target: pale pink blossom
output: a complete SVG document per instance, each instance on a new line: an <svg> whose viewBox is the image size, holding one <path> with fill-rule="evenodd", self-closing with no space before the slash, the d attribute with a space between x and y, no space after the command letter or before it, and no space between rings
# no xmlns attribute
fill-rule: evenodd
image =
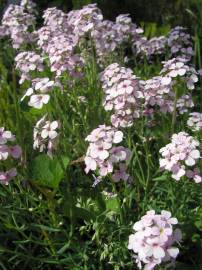
<svg viewBox="0 0 202 270"><path fill-rule="evenodd" d="M5 128L4 127L0 127L0 161L5 163L4 167L6 168L6 171L1 171L0 174L0 183L7 185L11 179L17 175L17 172L15 168L14 168L7 170L6 160L9 159L9 165L15 162L11 159L18 159L21 157L22 153L21 147L18 145L13 145L13 143L15 140L15 136L9 131L5 130Z"/></svg>
<svg viewBox="0 0 202 270"><path fill-rule="evenodd" d="M170 171L172 174L172 178L173 178L178 181L182 177L186 175L188 170L189 172L191 167L195 166L198 162L200 158L200 153L198 149L199 145L199 141L198 141L191 136L184 132L180 132L180 133L172 135L171 142L164 147L160 149L160 152L162 156L162 158L160 158L160 166L162 169ZM195 181L194 176L193 179L195 182L200 182L199 177L199 179Z"/></svg>
<svg viewBox="0 0 202 270"><path fill-rule="evenodd" d="M167 39L167 43L170 49L170 55L175 57L178 56L179 56L188 60L192 60L191 59L194 54L192 38L191 38L190 34L186 33L186 28L179 26L174 27L176 28L171 29L171 30L168 35Z"/></svg>
<svg viewBox="0 0 202 270"><path fill-rule="evenodd" d="M111 124L117 128L120 126L123 127L127 127L132 125L136 118L140 117L141 102L143 98L142 88L138 78L132 74L132 70L122 67L120 67L117 63L113 63L106 68L101 74L100 78L102 83L102 87L105 94L103 104L106 111L113 111L111 118Z"/></svg>
<svg viewBox="0 0 202 270"><path fill-rule="evenodd" d="M6 144L8 140L9 141L13 141L15 140L15 136L9 131L7 131L3 128L5 127L0 127L0 145L2 144Z"/></svg>
<svg viewBox="0 0 202 270"><path fill-rule="evenodd" d="M192 113L190 113L187 122L188 127L193 131L200 131L202 128L202 113L194 112Z"/></svg>
<svg viewBox="0 0 202 270"><path fill-rule="evenodd" d="M40 153L41 152L47 151L48 156L52 156L53 151L57 148L56 147L58 139L59 134L58 133L58 129L60 128L60 124L59 121L55 121L51 122L47 120L46 121L47 115L45 115L37 122L34 128L33 137L34 141L33 146L34 149L39 149Z"/></svg>
<svg viewBox="0 0 202 270"><path fill-rule="evenodd" d="M43 105L48 103L50 98L51 97L47 94L41 94L37 95L32 95L28 104L28 105L37 109L41 109L43 106Z"/></svg>
<svg viewBox="0 0 202 270"><path fill-rule="evenodd" d="M98 128L93 130L90 135L86 136L86 140L90 143L84 160L86 165L85 172L89 174L89 171L94 171L98 170L99 176L103 177L114 172L114 175L111 176L114 180L118 181L122 179L126 181L130 177L126 172L126 166L123 166L123 162L129 159L130 155L130 151L122 146L114 146L120 143L123 139L123 133L110 126L100 125Z"/></svg>
<svg viewBox="0 0 202 270"><path fill-rule="evenodd" d="M17 175L17 170L14 168L13 168L8 171L4 172L0 172L0 183L4 185L8 185L11 179Z"/></svg>
<svg viewBox="0 0 202 270"><path fill-rule="evenodd" d="M141 219L141 220L136 222L133 227L134 233L129 236L129 240L128 249L132 250L135 254L136 261L138 268L142 269L143 265L145 270L147 269L153 270L157 266L171 261L172 262L175 260L179 252L178 248L173 246L181 240L181 233L178 228L174 230L173 225L177 224L178 222L176 218L172 218L170 212L163 210L160 215L156 214L154 210L149 210Z"/></svg>
<svg viewBox="0 0 202 270"><path fill-rule="evenodd" d="M57 134L56 130L58 127L58 123L57 121L53 121L53 122L46 123L42 128L41 137L44 139L48 137L51 139L55 139L53 138L57 137L58 133Z"/></svg>
<svg viewBox="0 0 202 270"><path fill-rule="evenodd" d="M195 83L199 82L198 81L198 74L194 67L191 66L187 64L188 60L184 58L178 57L177 58L173 58L168 60L169 61L163 61L163 68L160 73L161 74L162 74L166 77L170 77L173 81L173 78L178 77L182 77L182 80L184 80L189 90L193 90L195 87Z"/></svg>

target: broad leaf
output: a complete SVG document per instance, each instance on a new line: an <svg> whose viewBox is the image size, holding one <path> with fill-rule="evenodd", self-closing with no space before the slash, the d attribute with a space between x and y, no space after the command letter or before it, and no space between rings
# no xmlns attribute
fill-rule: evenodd
<svg viewBox="0 0 202 270"><path fill-rule="evenodd" d="M52 159L46 155L40 155L34 159L33 165L32 176L33 181L38 184L42 186L45 186L51 188L58 188L59 185L61 181L64 176L64 171L61 164L58 159ZM66 157L61 157L61 161L62 161L65 168L66 168L70 160Z"/></svg>

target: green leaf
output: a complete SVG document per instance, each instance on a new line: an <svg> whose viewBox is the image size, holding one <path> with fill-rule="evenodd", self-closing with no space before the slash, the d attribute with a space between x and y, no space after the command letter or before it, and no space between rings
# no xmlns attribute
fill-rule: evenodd
<svg viewBox="0 0 202 270"><path fill-rule="evenodd" d="M55 232L60 232L60 229L47 226L43 225L35 224L30 224L32 227L39 228L44 231Z"/></svg>
<svg viewBox="0 0 202 270"><path fill-rule="evenodd" d="M75 207L75 213L77 218L80 218L87 221L94 220L96 219L94 218L96 218L94 213L93 212L83 208Z"/></svg>
<svg viewBox="0 0 202 270"><path fill-rule="evenodd" d="M106 202L106 206L107 210L110 210L116 213L120 212L119 202L117 198L115 197L111 198L109 198Z"/></svg>
<svg viewBox="0 0 202 270"><path fill-rule="evenodd" d="M169 178L168 174L162 174L164 175L151 179L154 181L165 181L169 179Z"/></svg>
<svg viewBox="0 0 202 270"><path fill-rule="evenodd" d="M63 254L69 247L70 245L70 243L66 243L63 247L58 250L57 253L59 255Z"/></svg>
<svg viewBox="0 0 202 270"><path fill-rule="evenodd" d="M56 189L59 185L61 181L64 176L64 171L61 164L58 159L52 159L46 155L40 155L35 158L33 163L32 178L35 183L40 185L43 186ZM66 168L70 160L66 157L61 157L61 161L62 161L65 168Z"/></svg>
<svg viewBox="0 0 202 270"><path fill-rule="evenodd" d="M201 232L202 230L202 208L199 208L197 212L197 217L196 218L195 225Z"/></svg>

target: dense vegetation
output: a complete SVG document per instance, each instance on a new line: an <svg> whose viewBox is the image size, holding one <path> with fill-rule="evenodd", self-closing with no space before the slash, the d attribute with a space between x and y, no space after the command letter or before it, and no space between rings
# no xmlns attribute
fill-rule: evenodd
<svg viewBox="0 0 202 270"><path fill-rule="evenodd" d="M174 4L169 3L167 17L154 13L155 23L147 23L153 19L148 7L148 22L140 12L137 26L128 15L113 16L131 10L134 16L130 1L122 1L116 14L112 12L115 1L110 2L111 9L105 8L108 1L98 1L98 6L77 1L66 7L57 1L58 8L63 6L65 12L55 8L47 8L41 17L41 0L38 6L30 1L22 1L17 5L10 5L4 12L0 29L0 212L0 269L72 269L77 270L90 269L162 269L197 270L202 269L201 254L202 250L201 165L200 151L202 120L201 108L202 100L201 82L200 1L180 1L174 6L177 11L183 6L186 10L178 20L189 27L190 34L185 27L170 27L178 22L168 14ZM161 1L149 1L150 5L156 4L158 8L164 7ZM141 1L141 9L147 5L146 1ZM103 8L103 14L112 21L106 20L99 7ZM71 6L78 9L70 11Z"/></svg>

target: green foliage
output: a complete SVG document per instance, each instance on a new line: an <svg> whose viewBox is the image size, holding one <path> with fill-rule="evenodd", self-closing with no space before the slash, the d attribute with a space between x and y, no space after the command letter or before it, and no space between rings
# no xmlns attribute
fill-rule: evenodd
<svg viewBox="0 0 202 270"><path fill-rule="evenodd" d="M201 187L185 180L178 182L173 181L168 173L164 173L159 170L159 149L168 143L171 130L171 116L159 115L154 118L155 126L149 129L146 117L137 122L135 127L127 128L124 132L124 145L132 150L132 156L128 165L132 181L130 185L126 183L112 183L110 179L106 179L93 188L93 178L91 174L85 176L83 160L87 145L84 139L90 132L100 124L109 124L110 114L105 112L102 105L102 91L98 79L100 70L96 63L95 59L90 59L85 66L84 78L72 82L68 76L62 78L64 85L63 93L56 87L51 95L50 103L41 110L31 109L27 105L27 101L20 102L20 98L29 86L25 84L21 86L17 83L19 75L12 69L15 52L2 40L0 55L0 126L4 126L16 134L17 142L23 147L23 157L18 169L19 173L17 178L8 186L0 185L0 269L12 270L25 269L48 270L52 269L95 270L101 269L113 270L136 269L133 258L127 248L129 234L132 232L132 226L147 210L152 209L159 211L163 209L169 210L177 217L180 222L179 226L183 232L183 241L180 249L181 253L176 265L176 269L182 270L202 270L201 256L202 252L202 211L200 206L202 202ZM129 9L136 12L138 18L145 30L146 36L151 37L166 34L171 25L184 22L192 27L194 35L195 55L194 62L197 67L202 67L201 56L201 0L189 1L143 1L97 1L100 8L105 7L104 13L110 18L114 16L114 10L118 5L117 14L129 11L122 5L128 5ZM56 151L52 158L33 150L33 127L37 121L45 112L53 119L60 119L61 123L60 137ZM158 74L161 68L160 58L155 60L154 64L149 64L146 60L134 65L134 73L143 79L149 78ZM178 117L175 131L187 130L185 126L187 115ZM198 109L202 103L201 83L199 83L194 97ZM76 8L93 1L80 1L75 0L73 3ZM87 103L79 102L78 96L85 96ZM59 6L63 7L65 1L55 1ZM48 76L51 72L47 70L43 75ZM180 91L184 91L184 85L180 85ZM39 6L47 3L40 1ZM165 22L162 26L158 26L160 22ZM122 62L122 59L116 59L113 60ZM71 2L67 1L66 8ZM143 12L147 17L146 21ZM174 11L170 8L174 6Z"/></svg>
<svg viewBox="0 0 202 270"><path fill-rule="evenodd" d="M76 9L78 9L84 6L85 5L90 4L93 2L90 0L72 0L73 4L73 7Z"/></svg>
<svg viewBox="0 0 202 270"><path fill-rule="evenodd" d="M60 161L57 159L53 159L49 157L46 155L41 155L36 157L33 161L32 166L33 170L32 171L32 176L31 178L33 179L34 183L39 184L39 185L51 188L58 188L59 185L64 176L65 172L64 170L67 166L70 160L66 157L60 157Z"/></svg>

